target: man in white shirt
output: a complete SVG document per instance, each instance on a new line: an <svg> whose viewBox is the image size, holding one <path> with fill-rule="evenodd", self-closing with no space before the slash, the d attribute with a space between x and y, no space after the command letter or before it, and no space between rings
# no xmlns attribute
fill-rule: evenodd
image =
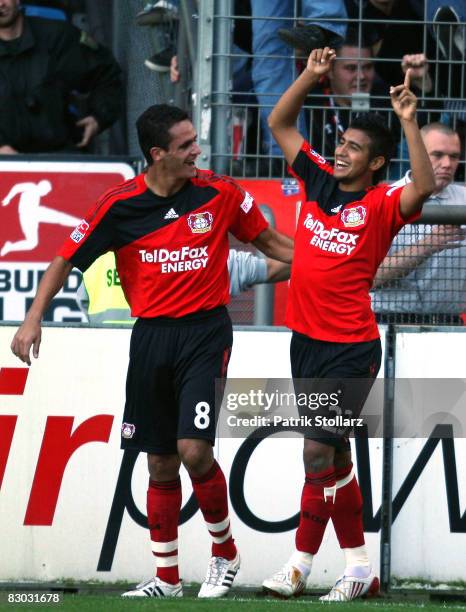
<svg viewBox="0 0 466 612"><path fill-rule="evenodd" d="M374 284L373 302L374 310L379 313L404 313L414 315L412 322L421 321L417 315L441 315L438 322L452 321L466 311L466 234L462 226L448 225L428 226L420 224L407 226L396 237L388 254L379 269ZM458 134L449 126L439 123L430 123L420 130L434 170L436 190L425 203L440 205L466 205L466 187L452 183L460 161L461 145ZM396 185L405 184L411 181L409 172Z"/></svg>

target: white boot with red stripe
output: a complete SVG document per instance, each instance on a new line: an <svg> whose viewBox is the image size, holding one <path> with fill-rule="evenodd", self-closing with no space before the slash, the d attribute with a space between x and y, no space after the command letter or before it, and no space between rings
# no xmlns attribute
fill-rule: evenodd
<svg viewBox="0 0 466 612"><path fill-rule="evenodd" d="M227 595L232 585L234 579L240 567L240 556L233 542L229 516L223 520L215 523L206 522L206 525L212 538L213 544L213 553L208 566L206 578L199 592L198 597L203 598L219 598Z"/></svg>
<svg viewBox="0 0 466 612"><path fill-rule="evenodd" d="M380 586L378 578L372 570L366 578L344 575L337 580L335 585L327 595L320 597L320 601L331 602L347 602L360 597L374 597L378 595Z"/></svg>

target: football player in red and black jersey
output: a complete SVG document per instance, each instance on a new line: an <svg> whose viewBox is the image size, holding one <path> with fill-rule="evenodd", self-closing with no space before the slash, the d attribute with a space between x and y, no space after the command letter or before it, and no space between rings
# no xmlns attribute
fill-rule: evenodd
<svg viewBox="0 0 466 612"><path fill-rule="evenodd" d="M358 417L379 369L381 358L381 344L369 294L375 274L395 235L405 224L418 216L424 202L435 189L433 173L416 121L417 100L411 91L409 70L403 84L389 88L392 106L401 123L409 150L413 181L405 187L375 186L389 162L393 145L391 134L378 116L369 114L358 116L343 134L335 150L335 163L333 167L306 142L296 127L296 120L308 93L328 71L335 56L335 51L327 47L312 51L304 71L280 99L268 119L272 134L281 147L294 175L303 183L307 198L301 209L296 235L286 324L293 330L291 346L291 366L296 392L332 391L339 395L339 407L345 416ZM343 427L334 431L312 426L304 432L304 455L305 477L295 551L286 566L263 583L264 590L283 597L300 594L310 573L313 556L319 549L327 523L331 518L346 561L345 572L323 601L347 601L363 595L376 594L380 582L370 566L363 533L361 493L353 472L347 428ZM319 416L335 417L326 404L320 408Z"/></svg>
<svg viewBox="0 0 466 612"><path fill-rule="evenodd" d="M178 572L178 524L181 502L180 463L184 465L191 478L194 492L212 538L212 555L205 580L199 593L199 597L221 597L228 592L240 565L240 558L233 539L228 515L227 488L223 473L213 456L215 433L216 378L225 378L232 344L232 326L225 306L229 300L229 278L227 266L229 231L244 242L251 242L268 256L291 264L293 241L270 228L250 195L229 178L198 170L194 164L200 152L194 128L186 113L179 108L159 105L148 108L137 121L139 142L148 165L147 171L105 193L71 234L45 273L34 301L12 343L12 352L30 366L30 348L38 358L41 336L41 319L50 301L62 286L73 265L84 272L96 258L108 251L114 251L121 285L134 317L139 317L133 329L126 389L126 401L121 434L122 448L147 452L150 477L147 498L147 510L152 548L157 564L156 576L123 595L134 597L178 597L183 594Z"/></svg>

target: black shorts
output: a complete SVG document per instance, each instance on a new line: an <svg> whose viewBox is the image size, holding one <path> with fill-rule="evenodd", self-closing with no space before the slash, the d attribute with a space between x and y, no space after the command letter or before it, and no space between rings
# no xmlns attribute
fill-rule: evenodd
<svg viewBox="0 0 466 612"><path fill-rule="evenodd" d="M298 404L300 416L312 416L312 425L305 427L304 437L337 447L335 448L342 453L350 448L348 437L352 428L343 425L344 419L355 419L359 417L381 365L381 339L357 343L338 343L316 340L293 331L290 349L291 367L296 396L305 392L307 397L316 400L311 411L308 404ZM327 419L333 421L338 415L342 418L342 426L321 426ZM338 402L327 401L327 397L338 398ZM319 399L324 397L325 401Z"/></svg>
<svg viewBox="0 0 466 612"><path fill-rule="evenodd" d="M177 319L162 317L151 319L137 319L133 329L130 347L130 358L126 386L126 400L121 433L121 447L156 454L177 454L177 439L190 438L207 439L214 445L216 422L215 413L216 399L216 379L225 378L233 340L232 324L226 308L221 307L213 310L196 313Z"/></svg>

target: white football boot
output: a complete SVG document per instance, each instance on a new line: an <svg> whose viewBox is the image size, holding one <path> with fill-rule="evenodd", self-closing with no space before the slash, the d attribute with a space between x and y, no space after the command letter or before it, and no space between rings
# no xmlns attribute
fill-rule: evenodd
<svg viewBox="0 0 466 612"><path fill-rule="evenodd" d="M380 586L378 578L372 570L367 578L362 578L344 575L338 579L328 594L320 597L320 601L331 602L347 602L360 597L375 597L379 594Z"/></svg>
<svg viewBox="0 0 466 612"><path fill-rule="evenodd" d="M198 594L198 598L217 598L224 597L229 591L232 585L234 579L240 567L240 556L238 552L236 556L233 560L228 560L222 557L213 556L210 560L207 570L206 578Z"/></svg>
<svg viewBox="0 0 466 612"><path fill-rule="evenodd" d="M295 567L287 563L283 568L276 572L271 578L267 579L263 582L263 591L276 597L284 598L288 598L292 596L297 597L304 591L306 584L306 580L301 572Z"/></svg>
<svg viewBox="0 0 466 612"><path fill-rule="evenodd" d="M126 592L122 594L122 597L155 597L159 598L170 597L183 597L181 581L174 585L163 581L157 576L137 585L134 589Z"/></svg>

